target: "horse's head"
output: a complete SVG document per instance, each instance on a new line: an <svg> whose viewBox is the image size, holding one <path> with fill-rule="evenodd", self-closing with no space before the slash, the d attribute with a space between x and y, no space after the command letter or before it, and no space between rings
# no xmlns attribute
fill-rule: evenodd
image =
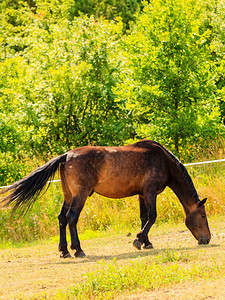
<svg viewBox="0 0 225 300"><path fill-rule="evenodd" d="M204 205L207 199L205 198L197 204L196 205L193 211L187 213L185 223L187 227L198 241L199 244L206 244L210 243L211 235L208 224L207 219L206 213Z"/></svg>

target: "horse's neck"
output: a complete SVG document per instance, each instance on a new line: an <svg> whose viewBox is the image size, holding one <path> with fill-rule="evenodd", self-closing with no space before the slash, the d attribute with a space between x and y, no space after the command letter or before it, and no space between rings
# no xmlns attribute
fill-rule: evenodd
<svg viewBox="0 0 225 300"><path fill-rule="evenodd" d="M174 192L177 196L184 208L185 212L186 213L191 210L192 206L196 204L198 201L198 196L192 181L188 173L185 174L181 167L177 165L176 166L174 172L172 172L172 180L170 185L169 186Z"/></svg>

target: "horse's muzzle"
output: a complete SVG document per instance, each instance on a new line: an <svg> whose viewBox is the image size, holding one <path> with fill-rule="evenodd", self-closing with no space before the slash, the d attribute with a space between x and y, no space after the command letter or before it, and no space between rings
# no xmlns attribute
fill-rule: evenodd
<svg viewBox="0 0 225 300"><path fill-rule="evenodd" d="M210 240L210 238L206 237L201 237L200 239L199 237L198 243L199 245L203 244L207 245L205 244L209 244Z"/></svg>

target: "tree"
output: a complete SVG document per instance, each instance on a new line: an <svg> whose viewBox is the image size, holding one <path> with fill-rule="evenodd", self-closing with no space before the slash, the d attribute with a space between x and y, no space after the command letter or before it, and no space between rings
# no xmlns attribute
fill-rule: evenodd
<svg viewBox="0 0 225 300"><path fill-rule="evenodd" d="M37 13L41 10L46 12L50 14L49 17L56 19L63 17L72 22L75 18L80 16L81 14L86 15L89 17L93 16L97 19L102 18L109 20L115 20L118 16L122 18L124 30L125 32L129 27L129 22L134 21L136 12L142 8L141 0L128 0L124 1L120 0L58 0L19 0L21 1L13 0L3 0L0 4L0 11L12 10L16 11L24 7L30 8L31 12Z"/></svg>
<svg viewBox="0 0 225 300"><path fill-rule="evenodd" d="M223 0L215 0L210 3L211 5L208 14L208 21L206 25L211 31L210 48L211 48L212 60L214 64L216 71L216 80L217 94L219 99L219 103L220 107L221 117L225 125L225 66L225 60L224 56L225 48L225 32L224 28L225 14L225 4Z"/></svg>
<svg viewBox="0 0 225 300"><path fill-rule="evenodd" d="M122 74L126 74L122 79L124 87L118 91L118 96L128 98L127 108L135 112L137 117L136 126L139 137L146 137L155 138L168 145L172 146L177 153L189 144L211 139L217 135L220 121L220 115L218 101L216 96L215 71L211 58L211 50L208 42L211 32L205 25L205 14L208 4L200 0L194 3L189 1L167 0L163 1L153 0L149 5L145 5L144 12L139 15L130 35L124 39L122 46L127 48L124 54L127 61Z"/></svg>
<svg viewBox="0 0 225 300"><path fill-rule="evenodd" d="M46 152L50 154L66 151L72 147L95 143L107 145L120 143L124 138L133 134L133 130L130 124L130 119L124 107L119 107L113 90L117 81L119 64L113 57L113 48L117 38L122 34L122 22L116 24L101 20L97 21L93 18L83 17L77 18L71 23L64 17L57 19L47 18L49 11L42 12L39 7L36 14L24 16L28 18L27 27L23 19L24 26L20 25L18 30L11 30L11 37L6 34L7 52L2 51L3 55L2 67L6 70L5 78L10 78L6 89L8 95L4 94L1 99L3 102L5 97L9 97L9 103L5 102L5 106L13 103L14 111L23 111L17 124L23 131L23 149L31 148L41 154ZM19 76L10 77L13 69ZM17 46L16 41L21 47L16 52L13 46ZM2 22L9 25L7 17ZM7 26L3 26L5 33L7 33ZM24 66L19 70L20 63ZM13 57L23 57L18 60ZM21 35L21 26L23 30L23 35ZM5 81L2 85L6 88ZM17 12L19 17L21 12Z"/></svg>

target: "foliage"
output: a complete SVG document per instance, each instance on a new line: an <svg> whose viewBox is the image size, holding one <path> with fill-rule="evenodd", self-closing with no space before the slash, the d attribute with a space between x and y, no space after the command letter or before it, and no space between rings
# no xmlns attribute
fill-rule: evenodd
<svg viewBox="0 0 225 300"><path fill-rule="evenodd" d="M25 154L41 156L64 152L73 147L89 144L108 144L114 141L114 145L120 143L128 136L132 137L134 131L130 124L130 117L125 108L119 107L113 89L117 82L119 64L112 53L115 41L120 36L122 29L122 23L112 24L106 21L96 21L92 18L77 18L71 23L64 19L56 24L54 20L47 20L45 14L32 15L27 24L23 24L25 16L22 9L15 18L21 24L15 28L10 26L7 13L2 19L3 36L2 43L2 62L0 66L2 76L0 80L1 90L0 96L1 118L0 126L2 130L0 149L2 153L12 153L14 160ZM5 172L2 164L0 173ZM9 35L7 25L11 30ZM12 177L11 181L16 179Z"/></svg>
<svg viewBox="0 0 225 300"><path fill-rule="evenodd" d="M65 1L51 0L11 1L5 0L0 3L0 157L0 184L5 185L20 178L31 170L30 159L38 165L38 160L46 160L50 157L75 147L89 144L112 145L124 144L137 139L146 137L158 140L186 161L220 141L222 150L225 133L223 124L225 91L224 70L224 25L225 7L223 1L181 1L175 0L153 1L140 4L140 1L126 1L120 6L121 1L89 1L85 7L83 1L63 0ZM124 35L124 24L128 24L125 14L133 23ZM89 11L82 11L89 16L79 15L83 8Z"/></svg>
<svg viewBox="0 0 225 300"><path fill-rule="evenodd" d="M117 17L121 17L124 25L124 30L129 29L129 22L135 20L135 13L141 6L141 0L129 0L125 1L119 0L110 0L112 1L104 0L90 1L82 0L74 1L74 3L71 7L71 16L78 16L80 12L88 15L89 16L93 15L98 18L101 17L112 20Z"/></svg>
<svg viewBox="0 0 225 300"><path fill-rule="evenodd" d="M146 4L144 9L133 26L131 34L125 37L121 44L126 62L121 77L122 83L119 87L118 94L119 98L126 99L128 109L134 111L137 118L136 130L139 138L149 136L161 141L166 145L172 145L171 151L181 152L190 144L216 139L223 129L220 123L221 119L217 93L218 89L215 78L218 71L212 51L216 30L209 27L211 8L215 7L215 3L211 4L199 1L164 1L152 0L150 5ZM218 55L215 56L220 69L222 64ZM220 33L222 28L216 28Z"/></svg>
<svg viewBox="0 0 225 300"><path fill-rule="evenodd" d="M125 1L117 0L99 0L95 1L91 0L65 0L61 1L57 0L24 0L18 1L6 0L2 0L2 2L0 5L0 10L4 11L6 8L17 10L23 7L29 7L34 13L38 12L40 8L45 10L49 12L50 16L56 20L59 16L63 17L71 21L82 14L89 16L95 16L95 18L100 18L102 17L109 20L112 20L118 17L122 18L124 31L130 28L128 23L135 20L135 14L138 10L142 8L141 0L129 0Z"/></svg>

